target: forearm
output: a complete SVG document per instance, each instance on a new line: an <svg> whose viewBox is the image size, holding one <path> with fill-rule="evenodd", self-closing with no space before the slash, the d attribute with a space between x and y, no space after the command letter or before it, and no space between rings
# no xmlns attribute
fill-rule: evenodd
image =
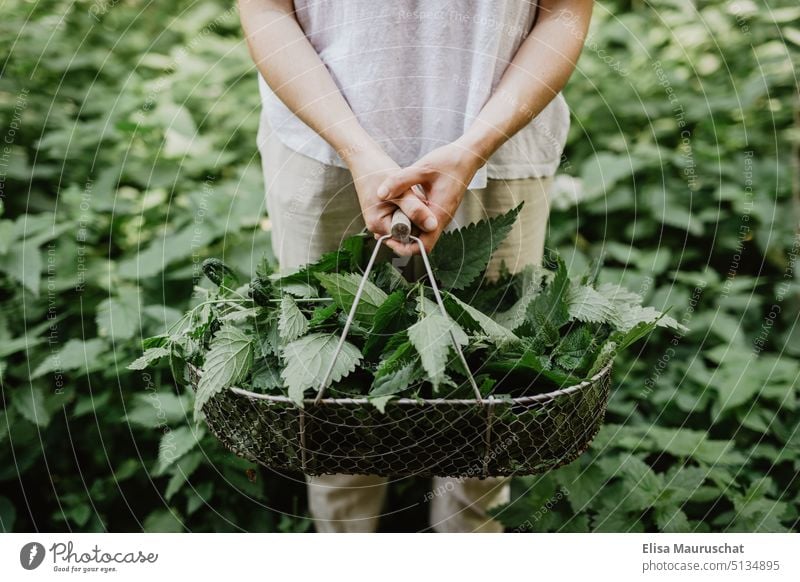
<svg viewBox="0 0 800 582"><path fill-rule="evenodd" d="M533 120L556 96L566 84L574 69L583 46L591 17L592 0L541 0L539 19L530 34L523 43L501 79L493 94L474 122L457 143L483 163L504 143L518 131Z"/></svg>
<svg viewBox="0 0 800 582"><path fill-rule="evenodd" d="M358 152L380 149L360 125L327 69L301 28L295 17L291 0L239 0L240 18L250 53L263 77L272 90L291 111L330 144L345 161Z"/></svg>

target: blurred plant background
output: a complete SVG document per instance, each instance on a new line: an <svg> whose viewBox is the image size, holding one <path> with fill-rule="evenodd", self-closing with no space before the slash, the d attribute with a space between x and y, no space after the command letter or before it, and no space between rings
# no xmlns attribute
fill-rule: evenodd
<svg viewBox="0 0 800 582"><path fill-rule="evenodd" d="M309 531L302 475L280 475L235 458L191 421L191 393L176 384L167 366L147 374L125 369L141 351L141 338L163 332L189 304L203 257L220 256L247 275L271 247L255 138L260 103L254 70L242 41L235 4L218 0L4 1L0 28L6 52L0 77L0 363L0 531ZM800 131L796 69L800 60L800 7L795 0L600 0L583 57L566 92L574 121L554 196L549 245L560 250L576 274L602 258L602 280L623 283L692 329L684 335L661 330L619 361L606 425L587 454L554 474L515 479L512 503L496 511L511 531L782 531L796 529L800 513L799 308ZM427 481L407 478L392 485L386 531L425 528Z"/></svg>

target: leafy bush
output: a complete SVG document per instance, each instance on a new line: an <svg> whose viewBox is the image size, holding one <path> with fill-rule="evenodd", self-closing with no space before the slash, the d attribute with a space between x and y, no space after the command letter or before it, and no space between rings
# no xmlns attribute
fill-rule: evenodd
<svg viewBox="0 0 800 582"><path fill-rule="evenodd" d="M4 530L291 531L307 529L302 483L236 460L192 422L189 396L165 366L150 372L125 369L141 352L141 338L164 334L189 306L194 286L202 286L200 257L217 256L249 279L270 244L254 135L260 103L254 76L230 3L206 0L151 4L45 0L7 3L0 26L3 38L15 39L0 80L4 148L0 154L0 294L0 377L2 384L0 427L0 522ZM608 0L596 4L592 34L566 94L575 117L554 201L549 245L559 251L574 278L602 260L598 283L626 286L691 329L659 331L619 360L607 424L588 453L574 464L544 476L514 480L514 501L497 512L509 528L527 531L779 531L796 528L799 510L798 305L796 192L790 174L798 142L795 108L800 10L793 0L660 0L651 4ZM393 493L396 504L419 505L426 484L407 481ZM386 520L385 528L420 528L424 517L413 512Z"/></svg>

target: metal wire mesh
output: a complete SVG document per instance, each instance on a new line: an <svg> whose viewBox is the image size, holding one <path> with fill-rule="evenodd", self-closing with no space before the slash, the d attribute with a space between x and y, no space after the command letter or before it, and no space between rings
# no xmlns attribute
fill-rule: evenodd
<svg viewBox="0 0 800 582"><path fill-rule="evenodd" d="M608 401L611 366L607 367L590 380L569 388L545 394L508 400L425 400L401 399L388 403L383 414L365 399L324 398L316 404L309 398L302 409L285 397L259 394L236 388L225 390L209 400L202 408L210 431L233 453L272 468L299 471L311 475L338 473L390 476L429 476L474 477L539 474L569 463L586 450L602 423ZM199 379L199 370L189 366L193 386Z"/></svg>

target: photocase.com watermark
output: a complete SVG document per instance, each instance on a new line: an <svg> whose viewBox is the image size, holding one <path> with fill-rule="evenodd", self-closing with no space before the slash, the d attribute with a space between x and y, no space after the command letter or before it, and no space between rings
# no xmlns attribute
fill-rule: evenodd
<svg viewBox="0 0 800 582"><path fill-rule="evenodd" d="M26 570L33 570L41 566L49 555L48 563L52 565L53 572L72 573L110 573L118 571L117 565L132 564L153 564L158 560L159 554L151 552L146 553L141 550L108 552L95 545L87 551L76 549L72 541L67 542L55 542L47 551L41 543L33 542L26 543L20 550L20 566Z"/></svg>

